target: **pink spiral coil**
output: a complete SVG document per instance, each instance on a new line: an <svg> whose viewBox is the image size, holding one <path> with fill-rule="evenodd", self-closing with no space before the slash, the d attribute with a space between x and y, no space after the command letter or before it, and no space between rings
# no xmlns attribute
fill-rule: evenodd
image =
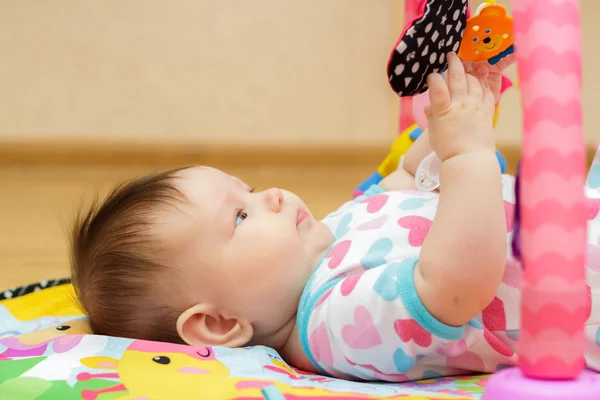
<svg viewBox="0 0 600 400"><path fill-rule="evenodd" d="M585 174L585 146L582 131L582 104L581 100L582 60L579 0L514 0L513 5L515 43L523 111L524 134L520 176L520 192L522 251L524 274L522 301L522 331L519 344L519 367L528 376L536 378L569 379L578 376L584 366L584 324L589 315L589 302L585 277L586 225L586 211L584 194Z"/></svg>

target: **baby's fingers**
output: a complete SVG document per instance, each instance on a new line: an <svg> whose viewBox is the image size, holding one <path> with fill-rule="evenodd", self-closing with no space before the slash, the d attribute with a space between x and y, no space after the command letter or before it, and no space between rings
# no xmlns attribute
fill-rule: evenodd
<svg viewBox="0 0 600 400"><path fill-rule="evenodd" d="M483 92L482 83L474 76L470 74L469 73L466 77L468 90L470 96L473 96L479 100L483 99Z"/></svg>
<svg viewBox="0 0 600 400"><path fill-rule="evenodd" d="M493 93L489 88L485 87L483 89L483 99L485 106L492 114L493 115L495 108L496 100L495 102L495 97Z"/></svg>
<svg viewBox="0 0 600 400"><path fill-rule="evenodd" d="M427 81L429 88L429 92L430 106L428 110L428 117L432 115L438 115L448 109L451 104L451 96L447 85L443 78L440 74L434 73L428 76Z"/></svg>
<svg viewBox="0 0 600 400"><path fill-rule="evenodd" d="M511 65L515 63L516 59L516 55L514 53L500 60L494 67L501 71L502 71L507 68Z"/></svg>
<svg viewBox="0 0 600 400"><path fill-rule="evenodd" d="M486 64L478 63L474 69L474 74L479 81L480 81L482 85L484 84L489 75L490 71L489 67Z"/></svg>
<svg viewBox="0 0 600 400"><path fill-rule="evenodd" d="M466 97L468 92L467 87L466 75L465 70L462 63L460 59L457 55L453 53L449 53L447 58L448 62L448 86L450 93L451 97L457 99Z"/></svg>

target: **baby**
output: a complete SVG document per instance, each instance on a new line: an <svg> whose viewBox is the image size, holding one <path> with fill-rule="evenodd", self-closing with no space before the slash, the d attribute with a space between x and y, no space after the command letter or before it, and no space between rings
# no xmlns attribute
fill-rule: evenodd
<svg viewBox="0 0 600 400"><path fill-rule="evenodd" d="M519 291L520 267L510 254L512 219L505 211L514 208L513 178L501 174L496 156L492 120L501 82L501 68L481 64L469 74L455 54L450 54L446 78L434 73L428 77L431 104L426 111L430 127L409 150L401 168L359 198L349 202L320 222L314 219L306 205L294 193L274 188L259 192L233 176L209 167L182 168L139 179L117 188L102 205L93 207L76 222L72 240L72 275L77 294L95 333L202 346L228 346L265 345L276 349L291 364L301 369L347 379L403 381L476 372L491 372L516 362L515 348L520 326ZM588 275L593 296L586 328L588 366L600 369L600 351L595 341L600 316L598 294L600 272L590 269ZM422 193L415 190L414 176L420 162L433 150L441 161L439 192ZM599 221L590 221L590 242L595 244L600 234Z"/></svg>

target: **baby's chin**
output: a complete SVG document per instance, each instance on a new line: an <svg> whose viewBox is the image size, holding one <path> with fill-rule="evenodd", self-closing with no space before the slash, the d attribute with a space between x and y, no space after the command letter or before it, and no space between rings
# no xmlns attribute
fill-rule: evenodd
<svg viewBox="0 0 600 400"><path fill-rule="evenodd" d="M308 240L311 241L306 245L310 246L310 250L313 255L313 264L309 271L313 271L319 264L331 246L335 241L335 237L328 227L322 221L314 221L311 230Z"/></svg>

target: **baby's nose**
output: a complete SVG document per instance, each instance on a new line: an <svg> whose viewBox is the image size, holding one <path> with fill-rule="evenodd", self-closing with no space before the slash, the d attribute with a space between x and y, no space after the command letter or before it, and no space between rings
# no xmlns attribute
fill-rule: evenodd
<svg viewBox="0 0 600 400"><path fill-rule="evenodd" d="M265 191L265 199L267 206L270 210L274 212L279 213L284 199L283 194L281 190L276 188L272 188Z"/></svg>
<svg viewBox="0 0 600 400"><path fill-rule="evenodd" d="M489 37L487 37L483 40L484 44L489 44L491 42L491 38Z"/></svg>

